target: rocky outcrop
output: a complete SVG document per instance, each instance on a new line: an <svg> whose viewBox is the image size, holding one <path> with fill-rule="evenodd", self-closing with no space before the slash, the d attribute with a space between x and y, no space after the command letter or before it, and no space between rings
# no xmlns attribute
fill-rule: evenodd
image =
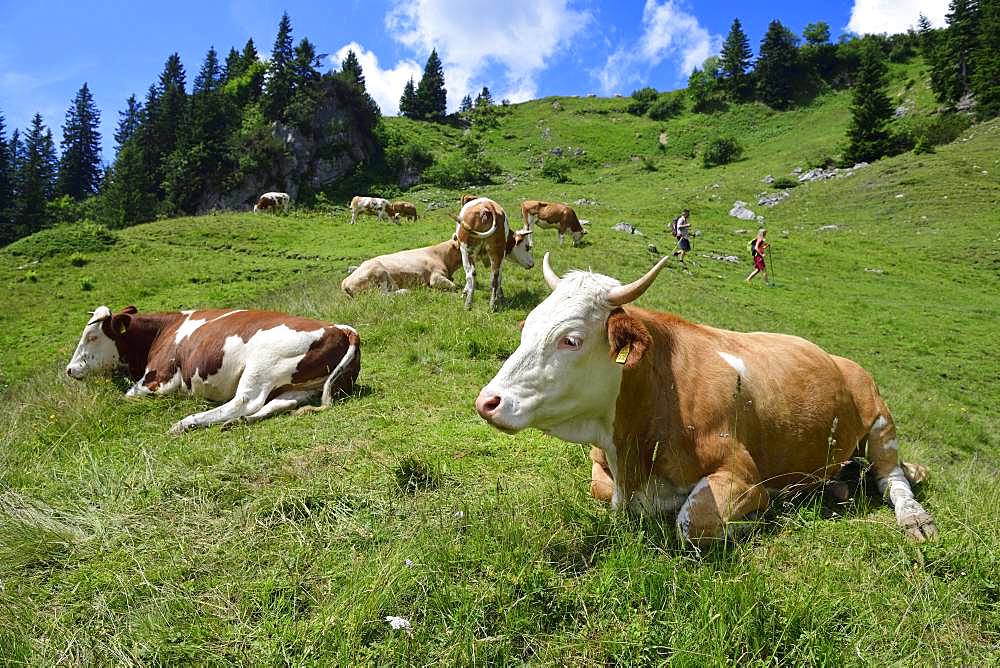
<svg viewBox="0 0 1000 668"><path fill-rule="evenodd" d="M243 174L239 182L225 193L206 193L198 208L205 211L217 208L241 209L250 206L260 193L270 191L287 192L294 203L304 189L315 191L328 187L353 172L358 165L369 160L376 150L376 142L372 132L374 121L353 90L338 80L326 80L314 110L306 122L297 127L275 122L270 127L270 144L266 147L267 159L258 159L255 171ZM404 173L400 178L413 178Z"/></svg>
<svg viewBox="0 0 1000 668"><path fill-rule="evenodd" d="M758 217L753 211L747 208L746 202L737 200L729 212L729 215L741 220L749 220L762 219L762 217Z"/></svg>

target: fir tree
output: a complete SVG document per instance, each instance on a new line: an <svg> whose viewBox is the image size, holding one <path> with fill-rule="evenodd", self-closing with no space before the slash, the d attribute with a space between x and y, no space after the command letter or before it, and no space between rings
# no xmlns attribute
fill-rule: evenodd
<svg viewBox="0 0 1000 668"><path fill-rule="evenodd" d="M886 93L886 78L887 68L880 46L873 40L866 40L862 51L860 65L853 93L852 116L847 133L848 144L844 154L844 163L851 164L876 160L888 152L890 139L887 126L893 115L893 107Z"/></svg>
<svg viewBox="0 0 1000 668"><path fill-rule="evenodd" d="M0 245L6 245L15 239L13 220L13 203L14 199L13 176L13 160L11 154L11 148L6 137L5 119L0 113Z"/></svg>
<svg viewBox="0 0 1000 668"><path fill-rule="evenodd" d="M265 94L265 109L267 117L273 120L281 121L285 120L287 108L294 92L294 80L293 68L294 54L291 23L288 14L284 13L281 19L268 66L268 78Z"/></svg>
<svg viewBox="0 0 1000 668"><path fill-rule="evenodd" d="M222 79L222 71L221 71L216 50L213 45L206 54L200 70L194 81L193 85L192 94L196 95L200 93L208 93L216 91L220 86Z"/></svg>
<svg viewBox="0 0 1000 668"><path fill-rule="evenodd" d="M493 106L494 102L490 90L485 85L475 99L475 107L477 108Z"/></svg>
<svg viewBox="0 0 1000 668"><path fill-rule="evenodd" d="M353 50L349 50L341 65L340 74L341 78L348 82L360 86L361 90L365 90L365 81L362 68Z"/></svg>
<svg viewBox="0 0 1000 668"><path fill-rule="evenodd" d="M118 153L125 142L135 134L139 127L142 117L142 106L136 99L135 95L131 95L126 102L126 110L119 112L119 122L114 136L116 144L116 154Z"/></svg>
<svg viewBox="0 0 1000 668"><path fill-rule="evenodd" d="M259 100L263 92L264 76L266 69L260 61L259 56L252 39L248 39L240 56L238 74L233 75L231 79L244 77L249 72L253 73L245 88L242 88L236 105L241 109L247 104Z"/></svg>
<svg viewBox="0 0 1000 668"><path fill-rule="evenodd" d="M723 46L720 58L720 67L723 84L728 96L732 99L741 99L747 94L749 86L747 71L753 58L748 37L743 30L738 18L733 20L732 26Z"/></svg>
<svg viewBox="0 0 1000 668"><path fill-rule="evenodd" d="M143 157L143 152L136 136L123 144L113 165L108 171L102 192L101 201L103 207L102 218L110 227L123 227L153 219L157 206L157 199L148 180Z"/></svg>
<svg viewBox="0 0 1000 668"><path fill-rule="evenodd" d="M235 47L231 47L224 63L221 76L224 83L237 78L243 73L242 62L241 56Z"/></svg>
<svg viewBox="0 0 1000 668"><path fill-rule="evenodd" d="M23 159L20 163L17 178L19 192L15 208L15 219L16 235L20 237L29 235L43 228L46 224L46 203L54 195L57 166L56 152L51 130L45 128L41 115L36 113L32 120L32 125L25 138Z"/></svg>
<svg viewBox="0 0 1000 668"><path fill-rule="evenodd" d="M418 117L418 106L413 77L405 85L399 104L399 111L400 115L409 118L414 119Z"/></svg>
<svg viewBox="0 0 1000 668"><path fill-rule="evenodd" d="M240 62L241 73L246 71L255 63L259 61L259 56L252 38L247 40L241 53Z"/></svg>
<svg viewBox="0 0 1000 668"><path fill-rule="evenodd" d="M151 88L146 100L144 126L141 138L142 154L150 183L157 192L162 192L162 185L164 178L164 163L183 138L181 135L187 118L187 110L186 75L178 54L174 52L167 60L155 88Z"/></svg>
<svg viewBox="0 0 1000 668"><path fill-rule="evenodd" d="M791 104L795 91L795 86L799 73L797 39L792 32L777 20L772 20L762 41L759 55L755 68L757 83L757 92L759 99L772 108L785 108Z"/></svg>
<svg viewBox="0 0 1000 668"><path fill-rule="evenodd" d="M101 136L99 132L100 115L86 83L84 83L67 112L63 132L57 190L60 195L68 195L76 201L97 193L102 175L100 151Z"/></svg>
<svg viewBox="0 0 1000 668"><path fill-rule="evenodd" d="M982 121L1000 115L1000 0L981 0L980 9L981 16L977 50L973 54L975 67L971 80L971 87L976 99L976 114Z"/></svg>
<svg viewBox="0 0 1000 668"><path fill-rule="evenodd" d="M446 116L447 108L446 91L442 64L435 48L427 60L422 77L416 89L417 117L430 120L441 120Z"/></svg>
<svg viewBox="0 0 1000 668"><path fill-rule="evenodd" d="M938 101L955 104L969 92L971 78L974 74L972 56L977 47L979 28L979 0L952 0L946 18L948 26L935 46L931 84Z"/></svg>
<svg viewBox="0 0 1000 668"><path fill-rule="evenodd" d="M303 38L295 50L295 56L293 67L294 84L297 89L314 84L319 81L321 77L317 68L320 66L320 58L317 54L315 47L307 38ZM360 80L363 89L363 75Z"/></svg>
<svg viewBox="0 0 1000 668"><path fill-rule="evenodd" d="M462 99L458 109L459 113L467 113L473 110L473 102L471 96L467 93Z"/></svg>

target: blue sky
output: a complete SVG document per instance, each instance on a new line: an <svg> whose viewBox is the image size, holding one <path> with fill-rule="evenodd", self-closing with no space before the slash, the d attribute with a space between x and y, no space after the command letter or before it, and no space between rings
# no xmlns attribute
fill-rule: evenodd
<svg viewBox="0 0 1000 668"><path fill-rule="evenodd" d="M550 95L627 93L646 84L665 90L683 86L691 67L716 51L735 17L739 17L755 51L770 19L777 18L798 34L810 22L827 21L834 39L843 32L898 32L913 24L920 11L942 26L948 0L831 0L820 4L788 1L731 3L720 0L442 0L303 2L292 0L248 3L177 0L171 3L98 1L69 2L0 0L0 108L8 130L27 127L33 114L39 111L59 142L66 109L82 83L86 80L101 111L106 161L112 158L114 128L126 98L133 93L141 100L171 52L179 52L191 83L209 46L214 46L222 55L252 37L263 56L270 50L282 10L290 13L295 41L306 35L334 65L350 47L358 52L371 92L386 113L394 114L403 85L412 74L417 79L431 47L436 47L443 60L450 108L456 107L462 95L488 85L496 97L517 101Z"/></svg>

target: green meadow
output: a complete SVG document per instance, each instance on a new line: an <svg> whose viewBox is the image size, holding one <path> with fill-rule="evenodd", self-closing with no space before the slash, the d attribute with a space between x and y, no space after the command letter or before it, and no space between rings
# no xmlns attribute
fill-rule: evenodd
<svg viewBox="0 0 1000 668"><path fill-rule="evenodd" d="M418 205L420 220L396 226L367 217L351 227L345 205L278 216L231 213L159 221L112 232L88 225L47 230L0 250L0 612L0 662L12 665L98 664L513 665L996 665L1000 653L1000 363L1000 121L975 125L933 153L887 158L843 178L801 184L773 209L755 204L765 175L780 177L838 154L849 116L849 93L832 93L784 114L756 104L658 122L625 114L627 99L549 98L512 106L483 137L486 154L504 169L496 184L457 191L419 186L402 196ZM697 235L687 271L672 262L638 304L729 329L778 331L802 336L864 365L877 380L898 424L903 457L932 470L917 494L942 531L934 543L913 545L897 530L891 508L863 489L840 505L818 496L779 500L750 538L698 555L675 540L672 523L612 513L590 497L587 449L530 431L511 437L490 429L473 411L474 397L518 344L518 321L547 295L539 264L547 250L558 272L580 267L630 281L674 248L667 222L686 206ZM261 307L350 324L362 333L362 371L357 392L325 413L167 436L171 423L209 404L185 397L126 401L123 379L70 380L63 372L90 312L100 304L143 311L201 307ZM459 193L471 190L498 200L513 217L526 197L568 202L591 224L582 247L558 246L555 231L536 232L535 270L504 269L505 308L488 312L488 271L481 269L474 308L464 312L460 294L424 291L349 299L338 289L348 267L381 253L435 243L451 236ZM727 216L736 199L763 215L772 243L772 287L741 280L751 268L746 246L758 224ZM893 100L914 99L918 115L934 108L921 65L893 66ZM461 129L385 119L441 156L455 148ZM734 135L745 147L744 159L722 167L703 169L699 153L708 137ZM557 146L570 169L565 184L543 178L540 166ZM636 225L643 236L613 231L618 221ZM405 617L411 629L391 629L386 616Z"/></svg>

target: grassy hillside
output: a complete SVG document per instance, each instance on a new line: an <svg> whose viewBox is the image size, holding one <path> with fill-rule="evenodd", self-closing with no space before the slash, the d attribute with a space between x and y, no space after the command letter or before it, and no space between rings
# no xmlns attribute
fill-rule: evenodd
<svg viewBox="0 0 1000 668"><path fill-rule="evenodd" d="M671 265L639 303L719 326L799 333L871 370L896 417L905 457L930 466L933 477L921 494L943 534L933 545L913 546L897 531L890 508L863 494L832 510L816 498L779 505L752 539L699 557L674 542L669 525L612 514L589 498L586 449L531 432L509 437L488 429L471 408L475 395L517 344L517 322L547 294L539 271L506 270L507 309L490 315L483 278L473 311L462 311L460 295L420 291L404 296L345 299L338 287L347 267L375 254L446 239L458 192L421 187L407 194L421 208L421 221L397 227L369 219L350 227L345 210L274 217L233 214L156 222L107 235L91 228L50 230L0 251L4 304L0 324L0 503L0 657L11 664L110 663L510 664L805 664L980 665L995 662L1000 636L1000 485L1000 374L995 360L1000 291L1000 122L980 125L934 154L887 159L846 178L802 185L774 209L753 206L764 175L781 176L836 152L848 119L848 97L835 93L788 114L748 105L709 117L686 114L661 124L624 114L624 99L546 99L515 106L486 137L487 153L506 170L501 183L481 189L513 212L523 197L590 202L576 207L593 224L584 247L558 249L554 232L538 232L536 255L552 249L557 270L580 266L631 280L671 247L666 220L687 205L697 230L690 273ZM168 437L169 424L207 404L189 399L124 401L122 381L73 382L61 373L91 309L130 303L143 310L206 306L259 306L352 324L362 332L364 359L359 394L323 414ZM749 224L725 215L736 198L763 214L773 239L776 288L745 284ZM720 130L738 135L747 148L745 160L708 171L692 158L705 138ZM918 66L898 68L898 92L924 110L930 104ZM450 150L460 131L391 121L441 152ZM573 157L569 184L541 178L540 163L556 145ZM627 236L609 229L620 220L636 224L646 236ZM386 615L409 618L413 631L393 631ZM713 259L711 255L740 255L739 266Z"/></svg>

